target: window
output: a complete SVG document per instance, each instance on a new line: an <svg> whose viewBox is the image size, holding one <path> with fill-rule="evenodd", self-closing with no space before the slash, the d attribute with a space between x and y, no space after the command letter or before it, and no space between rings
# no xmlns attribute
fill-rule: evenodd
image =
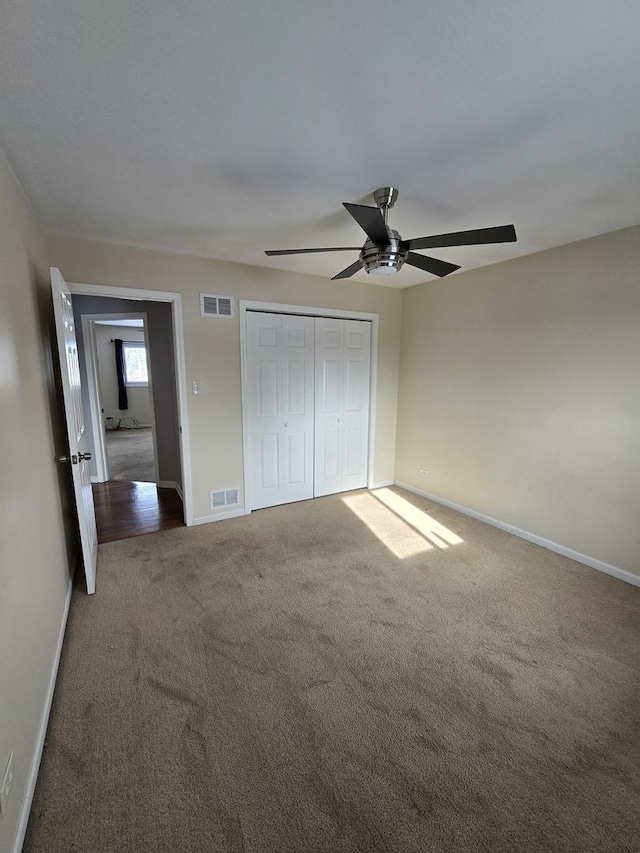
<svg viewBox="0 0 640 853"><path fill-rule="evenodd" d="M146 350L144 342L137 343L125 342L123 345L123 352L125 372L125 381L127 386L139 386L148 385L148 375Z"/></svg>

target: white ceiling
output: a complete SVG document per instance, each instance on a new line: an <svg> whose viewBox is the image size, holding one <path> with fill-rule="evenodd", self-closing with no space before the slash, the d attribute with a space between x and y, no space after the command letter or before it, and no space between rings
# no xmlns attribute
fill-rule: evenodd
<svg viewBox="0 0 640 853"><path fill-rule="evenodd" d="M289 0L6 0L0 5L0 142L48 231L157 247L330 277L355 259L353 252L267 259L262 249L362 244L364 234L341 206L341 201L365 201L376 187L393 183L401 193L389 221L405 238L514 222L520 239L517 244L432 250L432 254L468 269L640 223L640 4L635 0L484 0L474 3L469 0L327 0L314 4ZM406 286L431 277L405 267L396 277L367 279L385 285Z"/></svg>
<svg viewBox="0 0 640 853"><path fill-rule="evenodd" d="M95 320L94 322L98 325L114 326L131 327L143 329L144 327L144 321L141 319L110 319L106 320Z"/></svg>

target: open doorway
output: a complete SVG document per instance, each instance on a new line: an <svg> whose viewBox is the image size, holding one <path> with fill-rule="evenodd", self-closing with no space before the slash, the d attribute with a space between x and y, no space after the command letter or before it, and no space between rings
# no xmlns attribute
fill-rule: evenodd
<svg viewBox="0 0 640 853"><path fill-rule="evenodd" d="M153 379L148 341L147 318L144 312L125 314L82 315L82 332L85 343L84 352L86 364L96 468L95 482L114 480L159 483L159 478Z"/></svg>
<svg viewBox="0 0 640 853"><path fill-rule="evenodd" d="M99 543L183 525L187 520L187 506L183 506L183 481L182 400L178 383L173 311L170 302L77 294L72 290L73 313L78 334L83 409L92 451L91 473ZM116 352L121 366L119 379Z"/></svg>

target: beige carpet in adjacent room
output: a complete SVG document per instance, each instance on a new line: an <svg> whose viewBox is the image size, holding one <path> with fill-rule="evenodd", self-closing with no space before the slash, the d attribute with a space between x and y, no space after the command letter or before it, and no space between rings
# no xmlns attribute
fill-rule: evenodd
<svg viewBox="0 0 640 853"><path fill-rule="evenodd" d="M155 478L152 427L141 427L134 429L127 429L111 430L106 432L106 441L109 475L109 480L117 480L153 482Z"/></svg>
<svg viewBox="0 0 640 853"><path fill-rule="evenodd" d="M75 590L42 765L24 850L29 853L373 853L572 851L586 853L640 850L640 589L396 489L335 496L257 512L250 516L194 528L182 528L100 546L98 592L93 598Z"/></svg>

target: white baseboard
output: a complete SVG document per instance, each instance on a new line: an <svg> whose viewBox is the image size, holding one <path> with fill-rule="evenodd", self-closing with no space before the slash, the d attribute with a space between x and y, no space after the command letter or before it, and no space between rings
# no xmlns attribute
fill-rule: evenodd
<svg viewBox="0 0 640 853"><path fill-rule="evenodd" d="M60 629L55 651L51 674L42 715L35 749L29 773L17 832L12 853L21 853L26 832L35 790L51 709L56 682L69 610L73 588L73 580L70 580L64 605Z"/></svg>
<svg viewBox="0 0 640 853"><path fill-rule="evenodd" d="M193 525L199 525L233 518L246 515L247 513L243 507L234 510L230 510L224 513L214 514L193 519Z"/></svg>
<svg viewBox="0 0 640 853"><path fill-rule="evenodd" d="M495 527L537 545L569 558L635 586L640 586L640 577L628 571L575 551L569 548L481 513L400 481L395 481L395 485L406 490L440 504L458 512Z"/></svg>
<svg viewBox="0 0 640 853"><path fill-rule="evenodd" d="M391 486L395 484L395 480L385 480L387 481L382 481L371 485L366 488L371 489L371 490Z"/></svg>

